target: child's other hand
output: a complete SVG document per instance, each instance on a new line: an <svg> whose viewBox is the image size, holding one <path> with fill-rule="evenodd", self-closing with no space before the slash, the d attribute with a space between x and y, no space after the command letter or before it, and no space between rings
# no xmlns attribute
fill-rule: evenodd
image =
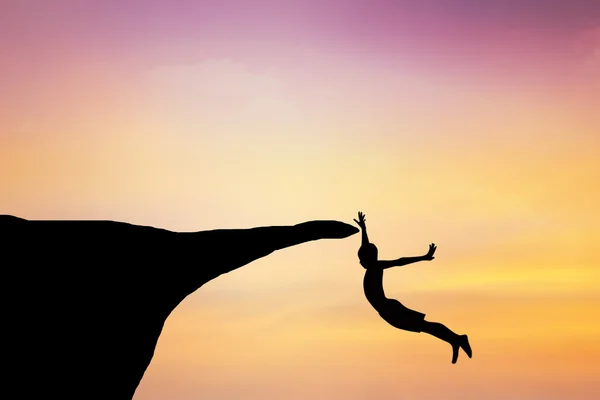
<svg viewBox="0 0 600 400"><path fill-rule="evenodd" d="M436 257L433 257L434 254L437 248L435 244L433 243L429 245L429 250L428 252L424 257L425 260L432 260Z"/></svg>

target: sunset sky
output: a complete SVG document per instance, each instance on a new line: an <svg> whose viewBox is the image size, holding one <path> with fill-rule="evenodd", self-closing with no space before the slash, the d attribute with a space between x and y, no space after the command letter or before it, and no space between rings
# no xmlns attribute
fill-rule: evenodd
<svg viewBox="0 0 600 400"><path fill-rule="evenodd" d="M187 298L167 320L154 357L133 399L138 400L244 399L381 400L396 399L593 400L600 390L600 1L573 0L366 0L64 1L3 0L0 11L0 213L31 219L108 219L183 231L293 224L311 219L334 219L351 223L359 210L366 213L369 232L384 259L424 254L432 241L438 245L435 261L385 271L386 294L471 338L473 360L461 353L457 365L451 365L451 347L431 336L400 331L384 323L361 293L363 271L356 256L361 237L308 243L282 250L211 282Z"/></svg>

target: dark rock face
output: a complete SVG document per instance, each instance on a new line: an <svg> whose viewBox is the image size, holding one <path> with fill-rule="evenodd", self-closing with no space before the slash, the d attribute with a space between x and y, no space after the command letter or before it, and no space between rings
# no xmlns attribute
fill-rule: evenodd
<svg viewBox="0 0 600 400"><path fill-rule="evenodd" d="M345 238L359 232L356 227L337 221L312 221L290 226L278 226L193 232L179 232L112 221L34 221L3 215L0 219L0 242L4 297L3 334L5 341L2 353L5 364L4 389L7 394L16 389L16 397L32 398L41 395L66 399L131 399L152 357L165 320L181 301L208 281L280 249L315 240Z"/></svg>

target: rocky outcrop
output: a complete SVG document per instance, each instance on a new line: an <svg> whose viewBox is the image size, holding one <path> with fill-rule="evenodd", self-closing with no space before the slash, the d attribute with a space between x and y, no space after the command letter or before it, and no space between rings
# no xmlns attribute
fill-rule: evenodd
<svg viewBox="0 0 600 400"><path fill-rule="evenodd" d="M193 232L179 232L112 221L49 221L27 220L11 216L0 216L0 242L4 297L4 348L2 352L5 368L3 388L6 394L16 389L15 398L36 398L47 397L87 399L131 399L152 357L165 320L181 301L208 281L278 250L313 240L345 238L359 232L356 227L337 221L310 221L291 226L273 226L244 229L228 229Z"/></svg>

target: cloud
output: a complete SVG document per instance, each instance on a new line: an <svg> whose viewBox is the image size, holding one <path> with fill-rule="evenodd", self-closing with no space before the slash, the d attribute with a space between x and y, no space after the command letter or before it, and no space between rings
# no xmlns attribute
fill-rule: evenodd
<svg viewBox="0 0 600 400"><path fill-rule="evenodd" d="M379 117L373 114L385 112L398 97L398 89L401 85L405 96L407 83L404 79L390 79L389 74L382 76L386 71L377 69L367 62L357 65L345 59L335 60L320 56L313 59L314 63L282 67L254 68L252 64L226 58L213 58L190 64L162 65L147 71L143 78L148 95L146 100L153 111L149 117L167 124L171 131L183 131L198 132L204 130L226 132L252 132L273 136L269 132L289 132L300 129L306 134L321 131L330 125L361 118L371 121Z"/></svg>
<svg viewBox="0 0 600 400"><path fill-rule="evenodd" d="M157 101L163 109L167 109L181 117L194 118L219 117L238 118L246 116L256 116L270 114L283 111L282 109L289 100L284 98L283 81L277 75L275 70L252 71L243 63L227 59L208 59L194 64L168 65L159 66L149 71L146 75L146 82L150 87L151 101Z"/></svg>

